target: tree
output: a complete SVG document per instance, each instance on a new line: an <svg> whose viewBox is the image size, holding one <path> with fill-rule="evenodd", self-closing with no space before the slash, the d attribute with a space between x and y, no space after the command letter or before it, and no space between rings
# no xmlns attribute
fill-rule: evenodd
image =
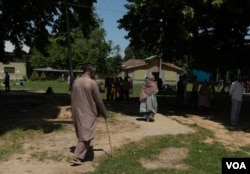
<svg viewBox="0 0 250 174"><path fill-rule="evenodd" d="M119 45L112 46L112 41L106 41L105 38L106 34L105 29L101 28L103 21L95 13L95 18L98 23L98 27L93 29L87 37L78 27L70 29L73 31L70 34L71 38L72 58L73 69L82 69L83 65L89 63L95 64L97 67L97 72L100 74L105 74L109 75L114 73L113 67L117 67L117 64L112 64L112 57L117 57L122 58L119 54L120 49ZM54 35L49 39L50 43L47 51L49 56L42 55L36 48L32 47L32 53L30 57L30 63L33 68L41 67L50 67L62 69L68 69L67 52L67 43L66 45L67 38L66 36L58 35ZM121 64L119 68L120 71ZM108 58L109 55L111 58Z"/></svg>
<svg viewBox="0 0 250 174"><path fill-rule="evenodd" d="M197 22L196 27L197 29L193 30L195 34L191 45L191 52L194 59L192 63L192 67L200 67L203 69L213 69L218 68L214 66L215 62L219 69L224 71L230 69L241 68L245 66L245 62L250 52L249 47L247 44L246 36L250 26L249 15L250 3L247 1L239 1L229 0L219 4L212 3L214 2L192 5L195 12L196 12L194 17Z"/></svg>
<svg viewBox="0 0 250 174"><path fill-rule="evenodd" d="M122 70L121 66L122 64L123 59L122 59L121 55L118 54L114 56L108 58L107 65L108 72L107 73L108 76L115 76L121 72Z"/></svg>
<svg viewBox="0 0 250 174"><path fill-rule="evenodd" d="M143 58L148 57L153 55L156 53L152 52L153 53L148 52L145 50L138 48L136 48L132 46L128 46L125 50L125 53L124 60L133 59L131 58L141 59L145 59Z"/></svg>
<svg viewBox="0 0 250 174"><path fill-rule="evenodd" d="M139 1L137 0L129 0L125 7L129 10L119 21L119 27L129 32L126 38L130 40L130 46L139 49L146 50L152 53L161 55L164 61L175 62L178 60L181 62L188 62L190 68L196 67L208 70L213 70L217 68L221 68L225 69L232 68L241 67L245 65L245 59L250 54L249 45L246 45L246 37L249 33L250 19L250 2L246 0L241 1L231 0L221 1L223 0L206 0L208 1L196 0L192 1L186 0L164 0L160 1L146 0Z"/></svg>
<svg viewBox="0 0 250 174"><path fill-rule="evenodd" d="M124 28L128 33L127 38L129 38L131 46L132 46L138 50L146 50L149 52L162 55L166 59L174 59L181 54L182 49L179 48L184 44L186 34L183 25L184 18L183 11L185 4L181 0L173 1L169 0L159 1L147 0L149 1L144 1L128 0L130 3L125 6L128 10L128 12L123 18L119 20L119 28Z"/></svg>
<svg viewBox="0 0 250 174"><path fill-rule="evenodd" d="M49 56L47 51L49 44L51 36L66 36L67 31L66 29L65 4L65 0L49 0L51 1L43 0L17 0L19 1L11 0L2 0L0 3L0 38L1 42L0 57L0 61L2 60L4 53L4 41L10 41L15 47L14 53L20 56L22 53L21 49L24 44L30 47L34 47L44 55ZM69 6L70 7L68 11L69 12L70 26L73 28L77 28L83 32L86 38L92 30L92 29L98 26L98 24L94 17L93 12L93 4L97 0L68 0Z"/></svg>
<svg viewBox="0 0 250 174"><path fill-rule="evenodd" d="M110 51L112 47L105 40L105 30L97 28L91 32L90 37L85 39L81 31L72 31L71 35L72 39L72 47L73 69L82 69L83 65L89 63L96 64L98 69L103 69L103 64L105 67L105 62ZM62 69L68 69L67 53L67 49L65 43L66 37L52 37L50 40L50 45L48 49L49 56L44 56L38 51L34 48L32 48L32 54L30 57L31 66L34 68L41 67L50 67Z"/></svg>

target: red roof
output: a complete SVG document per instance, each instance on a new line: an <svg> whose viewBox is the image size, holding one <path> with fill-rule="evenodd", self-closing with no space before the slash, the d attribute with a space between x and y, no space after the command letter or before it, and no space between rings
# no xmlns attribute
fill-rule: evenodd
<svg viewBox="0 0 250 174"><path fill-rule="evenodd" d="M140 66L147 65L148 63L147 64L145 60L150 60L157 57L158 56L151 56L151 57L144 59L130 59L123 63L122 66L124 69L128 69ZM164 65L170 68L174 69L178 71L182 71L181 68L172 63L162 62L162 65Z"/></svg>
<svg viewBox="0 0 250 174"><path fill-rule="evenodd" d="M142 59L130 59L128 60L122 64L122 66L124 69L128 69L134 67L145 65L147 65L147 63Z"/></svg>

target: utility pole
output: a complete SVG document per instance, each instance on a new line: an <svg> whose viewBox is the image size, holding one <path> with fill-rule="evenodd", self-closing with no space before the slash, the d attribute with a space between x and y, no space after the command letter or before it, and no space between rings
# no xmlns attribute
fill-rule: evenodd
<svg viewBox="0 0 250 174"><path fill-rule="evenodd" d="M70 82L70 89L71 91L73 80L73 75L72 60L72 50L71 43L70 32L69 17L68 10L69 12L68 0L64 0L65 2L65 11L66 17L67 33L67 39L68 55L69 70Z"/></svg>

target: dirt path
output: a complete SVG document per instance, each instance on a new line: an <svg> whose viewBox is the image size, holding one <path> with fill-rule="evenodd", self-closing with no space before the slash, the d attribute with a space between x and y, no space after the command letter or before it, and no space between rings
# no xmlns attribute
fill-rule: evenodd
<svg viewBox="0 0 250 174"><path fill-rule="evenodd" d="M0 162L0 170L2 174L76 174L90 171L94 171L95 167L99 164L97 162L98 157L105 155L109 155L111 152L106 125L103 118L99 118L96 139L92 142L94 154L93 161L87 161L84 165L78 166L71 166L69 162L70 160L70 148L76 144L76 140L74 130L72 124L67 124L66 130L42 135L41 137L36 137L35 139L25 140L23 143L24 152L14 155L4 161ZM218 141L222 143L230 149L234 150L243 145L250 145L250 134L243 132L229 132L224 126L217 123L192 114L188 117L173 116L169 117L159 114L156 115L156 122L148 122L142 121L135 116L129 116L118 114L113 117L117 120L108 124L113 152L115 154L119 149L119 148L128 143L138 141L148 136L162 135L167 134L179 134L192 133L196 130L191 129L187 124L193 124L195 123L212 131L215 132L215 140L207 140L207 142ZM56 119L51 119L50 122L66 121L70 122L72 118L64 118L66 117L70 117L70 114L66 111L65 107L61 107L62 111Z"/></svg>

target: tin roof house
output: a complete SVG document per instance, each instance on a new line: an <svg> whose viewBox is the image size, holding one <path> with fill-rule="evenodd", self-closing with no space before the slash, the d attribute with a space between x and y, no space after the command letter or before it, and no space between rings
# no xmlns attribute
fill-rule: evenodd
<svg viewBox="0 0 250 174"><path fill-rule="evenodd" d="M125 76L130 76L134 81L135 82L143 82L146 76L151 73L152 74L156 77L156 81L157 80L161 79L162 80L164 84L171 85L176 85L180 75L183 74L183 70L179 67L171 63L163 62L161 57L157 55L153 55L144 59L130 59L123 63L122 66L123 71Z"/></svg>

